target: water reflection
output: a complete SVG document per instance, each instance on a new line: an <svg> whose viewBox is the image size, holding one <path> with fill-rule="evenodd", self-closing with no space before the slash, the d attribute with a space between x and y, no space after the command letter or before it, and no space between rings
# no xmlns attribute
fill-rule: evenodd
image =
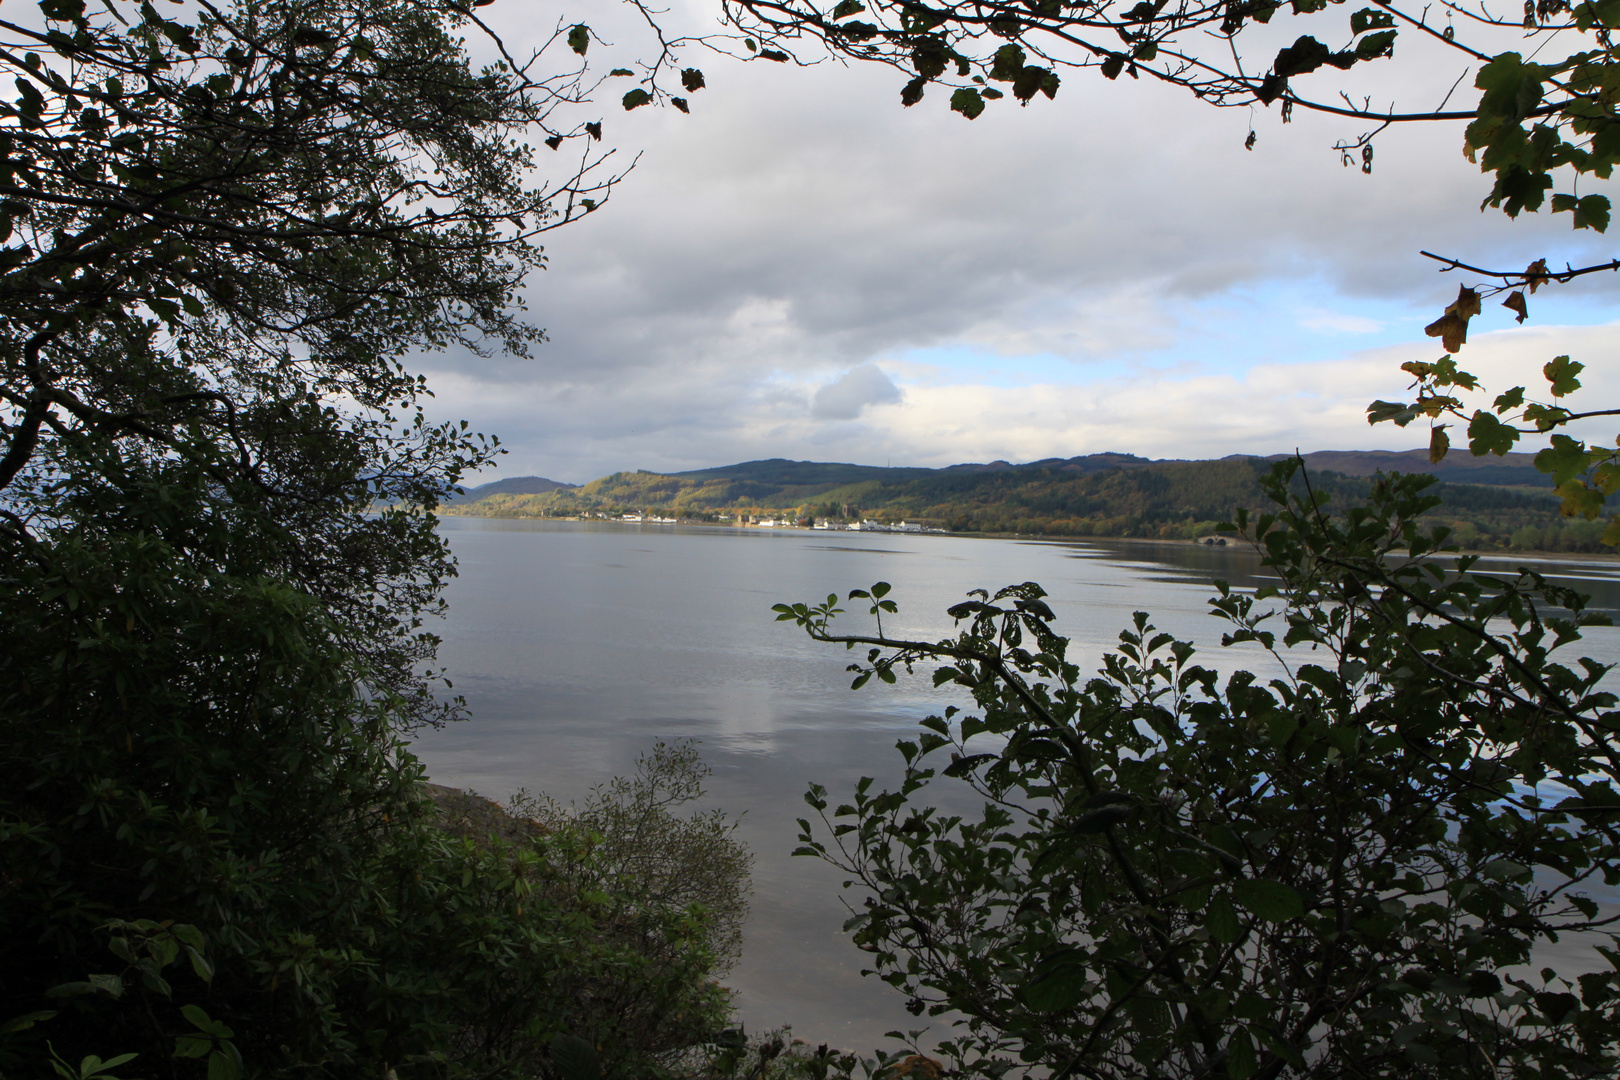
<svg viewBox="0 0 1620 1080"><path fill-rule="evenodd" d="M821 599L887 579L902 610L884 625L893 632L937 638L952 630L944 609L972 590L1031 580L1044 584L1076 663L1093 668L1137 610L1149 611L1160 628L1198 643L1205 666L1275 673L1276 661L1253 644L1220 649L1224 624L1208 614L1211 577L1251 590L1268 579L1255 554L1246 548L1124 542L1048 543L925 536L897 545L894 536L778 531L448 518L441 522L460 562L441 657L475 720L422 738L417 747L435 780L502 797L522 787L576 799L605 777L626 772L655 739L697 737L714 772L710 803L742 815L743 833L757 854L756 891L743 962L730 979L750 1029L791 1022L810 1041L871 1048L886 1030L921 1027L887 986L858 976L863 958L843 936L839 876L817 861L791 858L805 786L815 780L837 793L867 774L892 783L900 771L893 744L923 716L960 700L921 673L896 685L850 692L845 651L815 645L769 610L773 602ZM1593 590L1605 609L1620 610L1620 573L1614 563L1556 563L1550 571ZM1586 650L1600 658L1620 657L1615 631L1593 631Z"/></svg>

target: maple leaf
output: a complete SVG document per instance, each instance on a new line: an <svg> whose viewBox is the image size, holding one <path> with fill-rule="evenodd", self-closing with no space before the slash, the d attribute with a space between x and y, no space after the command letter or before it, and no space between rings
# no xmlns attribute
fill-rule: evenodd
<svg viewBox="0 0 1620 1080"><path fill-rule="evenodd" d="M1441 338L1444 348L1450 353L1457 353L1466 341L1469 318L1480 313L1481 307L1479 295L1476 291L1466 286L1461 286L1457 300L1447 307L1441 318L1425 327L1425 332L1428 336Z"/></svg>
<svg viewBox="0 0 1620 1080"><path fill-rule="evenodd" d="M1552 276L1547 272L1547 264L1545 258L1537 260L1529 265L1523 275L1532 296L1540 286L1550 281Z"/></svg>

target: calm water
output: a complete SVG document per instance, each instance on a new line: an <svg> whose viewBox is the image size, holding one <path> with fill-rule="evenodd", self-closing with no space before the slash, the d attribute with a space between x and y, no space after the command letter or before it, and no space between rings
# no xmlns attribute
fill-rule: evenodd
<svg viewBox="0 0 1620 1080"><path fill-rule="evenodd" d="M742 816L742 834L756 854L755 889L743 960L728 978L750 1031L790 1023L807 1040L869 1050L887 1030L920 1028L890 987L859 975L863 957L843 936L839 874L815 860L790 858L807 783L823 782L836 796L865 774L886 782L899 775L895 739L912 735L917 720L955 700L923 679L850 691L844 651L816 645L790 624L777 624L769 607L889 580L902 610L889 630L938 638L951 628L943 610L970 590L1034 580L1046 587L1077 662L1091 668L1138 609L1149 611L1160 628L1202 644L1201 663L1223 669L1270 667L1270 658L1255 648L1220 649L1223 624L1206 613L1213 576L1247 588L1260 583L1258 560L1244 549L1134 543L1063 544L906 535L537 522L451 517L440 521L460 563L440 657L475 719L423 737L417 747L435 781L502 798L521 787L571 800L610 775L627 773L656 739L697 738L712 770L708 804ZM1599 607L1620 612L1620 565L1565 561L1542 569L1583 582ZM1600 659L1620 659L1620 630L1590 632L1584 652ZM863 616L846 615L849 628L864 628Z"/></svg>

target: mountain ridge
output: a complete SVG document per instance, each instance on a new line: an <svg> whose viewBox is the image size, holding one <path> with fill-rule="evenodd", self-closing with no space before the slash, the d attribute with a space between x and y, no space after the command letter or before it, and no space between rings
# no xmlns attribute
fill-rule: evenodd
<svg viewBox="0 0 1620 1080"><path fill-rule="evenodd" d="M1266 505L1260 480L1280 456L1236 455L1216 460L1149 459L1130 454L1102 453L1013 465L1009 462L965 463L938 469L767 459L678 473L618 472L577 487L557 487L539 494L494 493L460 503L449 512L502 517L618 518L628 514L693 521L906 520L961 533L1078 537L1210 538L1240 508ZM1432 466L1425 451L1322 451L1305 456L1317 492L1331 496L1333 506L1351 505L1367 497L1371 475L1380 470L1431 473L1442 482L1431 490L1444 500L1426 516L1429 523L1454 528L1459 542L1478 550L1601 551L1602 523L1561 519L1550 478L1534 469L1532 454L1480 461L1461 454Z"/></svg>

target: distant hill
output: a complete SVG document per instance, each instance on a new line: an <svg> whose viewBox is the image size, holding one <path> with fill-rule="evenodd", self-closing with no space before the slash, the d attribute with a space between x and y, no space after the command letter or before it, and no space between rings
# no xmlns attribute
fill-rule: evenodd
<svg viewBox="0 0 1620 1080"><path fill-rule="evenodd" d="M615 517L634 510L708 521L737 516L919 521L954 531L1030 535L1194 539L1210 535L1240 507L1258 507L1265 503L1258 480L1280 457L1235 456L1219 460L1154 460L1126 454L1107 453L1013 465L1007 462L967 463L936 469L768 459L681 473L619 472L576 488L560 484L533 495L492 484L474 490L455 507L459 513L516 517L596 515ZM1483 460L1456 452L1438 467L1429 465L1426 452L1327 452L1305 455L1316 485L1340 506L1360 500L1377 470L1435 473L1444 504L1430 515L1437 524L1451 524L1464 544L1477 549L1600 551L1601 523L1561 520L1548 477L1534 470L1529 453Z"/></svg>
<svg viewBox="0 0 1620 1080"><path fill-rule="evenodd" d="M495 495L537 495L559 490L571 490L578 486L535 476L523 476L504 479L466 489L460 494L447 499L447 503L468 503Z"/></svg>
<svg viewBox="0 0 1620 1080"><path fill-rule="evenodd" d="M1500 456L1475 457L1465 449L1451 451L1438 465L1430 464L1425 448L1400 452L1382 451L1321 451L1303 455L1309 469L1316 471L1335 471L1351 476L1371 476L1378 472L1429 473L1448 483L1483 484L1497 486L1553 487L1551 477L1534 469L1534 454L1515 452ZM1291 455L1272 455L1261 460L1271 461L1280 460Z"/></svg>

